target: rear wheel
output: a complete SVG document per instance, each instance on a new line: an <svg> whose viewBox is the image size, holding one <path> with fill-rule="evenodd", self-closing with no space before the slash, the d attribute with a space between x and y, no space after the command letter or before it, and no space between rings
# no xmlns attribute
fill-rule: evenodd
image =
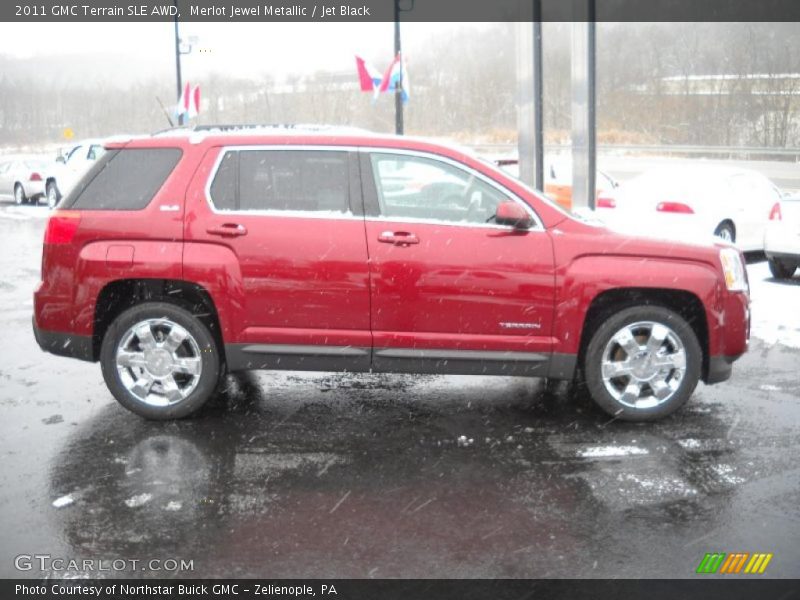
<svg viewBox="0 0 800 600"><path fill-rule="evenodd" d="M124 407L145 418L161 420L185 417L200 408L214 394L222 366L218 348L208 328L189 312L172 304L156 302L139 305L123 312L110 326L104 337L100 357L103 376L110 391Z"/></svg>
<svg viewBox="0 0 800 600"><path fill-rule="evenodd" d="M792 277L797 268L797 264L775 258L769 258L768 261L770 271L775 279L788 279Z"/></svg>
<svg viewBox="0 0 800 600"><path fill-rule="evenodd" d="M638 306L621 310L607 319L593 334L585 353L584 370L587 386L594 401L611 416L630 421L648 421L665 417L680 408L691 396L701 376L702 352L697 337L689 324L675 312L660 306Z"/></svg>
<svg viewBox="0 0 800 600"><path fill-rule="evenodd" d="M714 235L729 243L735 243L736 237L735 229L732 223L728 221L726 221L719 224L715 230Z"/></svg>
<svg viewBox="0 0 800 600"><path fill-rule="evenodd" d="M17 183L14 188L14 200L16 205L22 205L27 203L27 199L23 188L21 184Z"/></svg>

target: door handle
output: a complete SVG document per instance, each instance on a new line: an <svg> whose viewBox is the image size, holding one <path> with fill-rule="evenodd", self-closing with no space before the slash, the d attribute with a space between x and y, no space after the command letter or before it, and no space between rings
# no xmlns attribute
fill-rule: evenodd
<svg viewBox="0 0 800 600"><path fill-rule="evenodd" d="M403 231L383 231L378 237L378 242L389 243L404 247L413 244L419 244L420 242L419 238L414 233Z"/></svg>
<svg viewBox="0 0 800 600"><path fill-rule="evenodd" d="M240 224L232 223L225 223L225 224L214 226L207 228L207 233L224 237L232 237L243 236L247 234L247 230L246 227Z"/></svg>

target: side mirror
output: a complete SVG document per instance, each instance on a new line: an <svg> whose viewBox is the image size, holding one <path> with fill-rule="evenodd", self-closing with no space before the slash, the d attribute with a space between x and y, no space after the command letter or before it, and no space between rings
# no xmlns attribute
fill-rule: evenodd
<svg viewBox="0 0 800 600"><path fill-rule="evenodd" d="M502 225L508 225L518 229L528 229L533 225L533 221L529 213L519 203L512 201L504 201L497 206L495 218L496 223Z"/></svg>
<svg viewBox="0 0 800 600"><path fill-rule="evenodd" d="M66 160L64 156L63 155L59 155L56 159L57 164L58 163L65 164L66 162Z"/></svg>

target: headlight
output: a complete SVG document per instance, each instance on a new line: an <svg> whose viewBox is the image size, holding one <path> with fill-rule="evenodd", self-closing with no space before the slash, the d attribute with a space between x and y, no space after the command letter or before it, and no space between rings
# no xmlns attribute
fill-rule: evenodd
<svg viewBox="0 0 800 600"><path fill-rule="evenodd" d="M748 285L744 265L739 252L733 248L724 248L720 250L720 260L728 291L741 292L748 292Z"/></svg>

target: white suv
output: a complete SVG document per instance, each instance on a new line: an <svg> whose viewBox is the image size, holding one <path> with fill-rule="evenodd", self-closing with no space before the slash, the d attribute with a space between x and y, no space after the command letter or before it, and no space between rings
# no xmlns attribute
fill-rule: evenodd
<svg viewBox="0 0 800 600"><path fill-rule="evenodd" d="M771 272L776 279L787 279L792 277L800 264L800 193L784 197L775 206L770 215L770 220L765 232L764 245Z"/></svg>

